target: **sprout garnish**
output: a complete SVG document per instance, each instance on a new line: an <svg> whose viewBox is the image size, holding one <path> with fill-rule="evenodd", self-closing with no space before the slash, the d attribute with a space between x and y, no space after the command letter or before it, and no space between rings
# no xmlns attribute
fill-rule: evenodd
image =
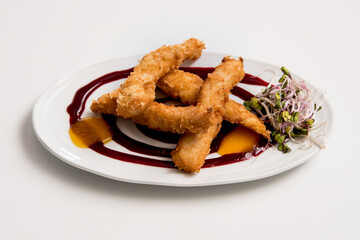
<svg viewBox="0 0 360 240"><path fill-rule="evenodd" d="M309 133L313 127L315 121L314 116L322 107L312 103L312 96L304 81L293 78L290 73L285 67L280 67L283 74L276 85L267 87L266 89L249 100L244 102L243 104L248 110L256 113L265 123L272 132L271 139L279 144L277 149L285 153L292 151L286 143L295 138L302 136L309 136Z"/></svg>

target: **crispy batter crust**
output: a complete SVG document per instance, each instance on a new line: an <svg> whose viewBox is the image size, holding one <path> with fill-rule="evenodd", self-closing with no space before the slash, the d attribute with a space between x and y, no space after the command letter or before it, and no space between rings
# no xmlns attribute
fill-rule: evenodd
<svg viewBox="0 0 360 240"><path fill-rule="evenodd" d="M174 70L166 75L158 81L158 87L162 89L166 93L175 99L180 99L181 102L192 105L196 104L198 99L201 88L203 84L203 80L197 75L179 70ZM224 120L228 121L234 124L239 124L244 126L252 130L266 138L270 139L271 132L267 129L263 122L257 116L250 112L241 104L233 100L229 100L225 105L225 112L223 116Z"/></svg>
<svg viewBox="0 0 360 240"><path fill-rule="evenodd" d="M183 61L190 59L194 60L198 58L204 48L204 44L196 39L190 39L180 44L169 46L164 46L144 56L131 74L119 88L110 93L105 94L91 104L91 111L106 113L133 120L134 122L146 125L150 128L162 131L169 131L184 134L180 139L176 148L171 154L175 164L178 168L187 172L199 172L210 150L211 143L221 129L221 124L224 119L234 123L241 124L268 138L270 133L265 127L262 121L246 110L243 105L229 99L230 90L246 75L243 69L243 59L236 60L226 56L222 62L208 77L205 81L193 74L184 72L177 69ZM197 106L177 107L154 102L156 84L173 98L179 98L183 103Z"/></svg>
<svg viewBox="0 0 360 240"><path fill-rule="evenodd" d="M158 81L158 86L166 93L175 99L180 99L185 104L189 104L193 105L196 104L202 86L204 81L197 75L179 70L173 70ZM263 122L255 115L250 112L241 104L230 99L225 105L225 112L223 116L224 120L228 121L234 124L240 124L252 130L270 140L271 131L267 130ZM112 95L116 95L116 91L111 92L113 93L106 94L101 97L91 105L91 110L94 112L100 112L120 116L116 111L117 103L115 97L111 97ZM204 130L203 128L198 129L189 127L190 125L185 124L176 128L176 132L181 133L188 131L183 127L187 127L191 128L190 132L200 132ZM151 125L155 126L156 124L142 120L138 120L141 124L146 125L152 128ZM163 129L162 126L155 128L163 131L167 131L166 124ZM209 122L204 116L205 122L202 126ZM184 121L179 118L175 121L179 122ZM147 111L148 116L153 114L149 111ZM170 112L171 110L165 110L163 111ZM188 116L193 113L189 113Z"/></svg>
<svg viewBox="0 0 360 240"><path fill-rule="evenodd" d="M134 69L132 73L120 87L116 93L117 95L117 112L122 116L127 118L134 117L142 113L146 108L155 98L155 90L157 81L170 71L179 67L182 62L189 59L194 60L200 57L203 49L205 48L203 43L196 39L192 38L182 43L170 46L164 46L144 56L138 65Z"/></svg>
<svg viewBox="0 0 360 240"><path fill-rule="evenodd" d="M180 99L181 102L188 105L196 105L200 92L202 86L204 81L198 76L194 74L180 70L174 70L167 74L157 82L157 86L174 99Z"/></svg>
<svg viewBox="0 0 360 240"><path fill-rule="evenodd" d="M266 139L270 139L270 137L271 131L267 130L262 120L260 120L257 116L250 112L241 104L232 100L229 100L226 105L225 109L224 120L228 121L234 124L239 124L246 127L246 128L250 129L266 138Z"/></svg>
<svg viewBox="0 0 360 240"><path fill-rule="evenodd" d="M204 165L206 158L210 151L211 143L221 129L221 124L212 124L208 129L207 133L201 134L186 134L181 136L177 145L176 149L171 152L173 162L178 169L191 173L195 172L199 172L201 167ZM215 121L220 122L222 121L222 117L218 115L214 119Z"/></svg>
<svg viewBox="0 0 360 240"><path fill-rule="evenodd" d="M205 161L205 159L209 152L211 143L220 130L223 119L223 114L226 112L224 108L229 96L230 91L238 82L242 80L245 74L243 67L243 59L236 60L225 56L222 63L217 67L213 73L209 74L207 79L205 81L199 95L198 106L205 109L210 112L212 112L212 121L207 132L198 134L186 134L181 137L175 150L171 151L173 161L178 168L188 172L199 172Z"/></svg>
<svg viewBox="0 0 360 240"><path fill-rule="evenodd" d="M117 89L113 91L113 92L102 95L101 97L96 100L93 100L91 105L90 108L92 112L98 113L113 114L111 115L119 116L117 113L116 109L117 107L117 100L116 96L117 96L116 92L120 91Z"/></svg>
<svg viewBox="0 0 360 240"><path fill-rule="evenodd" d="M189 132L194 133L201 133L207 131L208 126L212 120L210 117L212 114L194 106L180 107L171 106L155 102L151 102L147 108L140 114L132 118L128 118L139 124L148 126L149 128L161 131L178 133L181 134ZM97 112L114 115L118 117L123 117L116 110L117 103L116 102L116 98L105 97L100 100L104 102L101 104L91 104L91 110L96 113Z"/></svg>
<svg viewBox="0 0 360 240"><path fill-rule="evenodd" d="M202 133L206 132L208 127L212 122L211 113L202 110L198 107L193 106L179 107L171 106L156 102L152 102L149 106L144 112L137 116L132 119L135 122L144 125L148 126L150 128L162 131L166 131L171 132L182 134L187 132L196 133Z"/></svg>
<svg viewBox="0 0 360 240"><path fill-rule="evenodd" d="M134 120L136 122L157 130L181 133L190 132L197 133L207 131L207 126L211 121L208 113L199 108L193 107L175 107L157 103L153 101L155 97L155 89L158 79L162 77L170 71L178 67L184 61L189 59L194 60L200 57L202 50L205 48L203 43L196 39L192 38L180 44L169 46L164 46L144 56L140 63L135 67L133 72L124 83L117 89L109 93L105 94L98 99L92 102L91 109L94 112L98 112L115 115L121 117Z"/></svg>

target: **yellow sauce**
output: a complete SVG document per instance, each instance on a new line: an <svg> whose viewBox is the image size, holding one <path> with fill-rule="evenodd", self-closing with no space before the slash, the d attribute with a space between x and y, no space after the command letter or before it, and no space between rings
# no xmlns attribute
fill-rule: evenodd
<svg viewBox="0 0 360 240"><path fill-rule="evenodd" d="M218 152L221 155L236 153L248 152L252 151L255 146L259 143L260 139L260 135L259 135L251 130L241 126L238 126L234 129L224 137L220 145Z"/></svg>
<svg viewBox="0 0 360 240"><path fill-rule="evenodd" d="M99 142L103 142L104 144L112 140L112 136L111 132L107 123L103 118L99 117L88 117L90 118L85 118L78 121L70 126L69 134L72 141L77 147L83 148L87 148L93 144Z"/></svg>

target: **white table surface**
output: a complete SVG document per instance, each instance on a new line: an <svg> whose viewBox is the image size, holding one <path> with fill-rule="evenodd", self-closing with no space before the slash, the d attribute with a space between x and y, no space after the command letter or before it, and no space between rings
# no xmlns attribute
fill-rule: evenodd
<svg viewBox="0 0 360 240"><path fill-rule="evenodd" d="M47 1L43 0L23 1L1 0L0 5L0 38L1 116L0 239L359 239L360 194L359 119L359 85L360 0L330 1L194 1ZM210 187L180 188L140 185L114 181L75 168L54 157L38 142L31 125L32 106L40 95L50 86L68 74L96 62L112 58L149 52L164 44L178 43L190 37L199 38L206 43L207 51L228 53L280 65L284 65L325 91L333 107L335 120L333 135L326 148L305 164L279 175L253 182Z"/></svg>

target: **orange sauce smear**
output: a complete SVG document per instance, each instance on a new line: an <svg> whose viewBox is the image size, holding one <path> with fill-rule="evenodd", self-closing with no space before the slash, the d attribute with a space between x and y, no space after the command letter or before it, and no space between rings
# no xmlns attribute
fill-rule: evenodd
<svg viewBox="0 0 360 240"><path fill-rule="evenodd" d="M90 117L79 120L70 126L69 134L72 141L77 147L83 148L87 148L93 144L100 142L106 143L112 140L112 135L108 124L103 118L99 117Z"/></svg>
<svg viewBox="0 0 360 240"><path fill-rule="evenodd" d="M251 130L241 126L238 126L225 136L221 142L218 152L221 155L229 154L234 153L240 153L251 152L254 148L259 142L261 137L260 136L260 135L256 133Z"/></svg>

